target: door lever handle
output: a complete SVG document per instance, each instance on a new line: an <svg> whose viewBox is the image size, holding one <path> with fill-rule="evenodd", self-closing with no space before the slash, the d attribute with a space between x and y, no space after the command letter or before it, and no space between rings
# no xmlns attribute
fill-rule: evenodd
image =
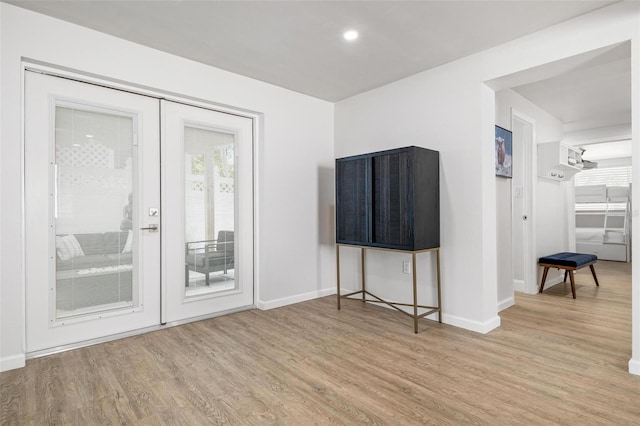
<svg viewBox="0 0 640 426"><path fill-rule="evenodd" d="M158 225L156 224L151 224L147 227L140 228L140 230L147 230L151 232L157 232L158 230Z"/></svg>

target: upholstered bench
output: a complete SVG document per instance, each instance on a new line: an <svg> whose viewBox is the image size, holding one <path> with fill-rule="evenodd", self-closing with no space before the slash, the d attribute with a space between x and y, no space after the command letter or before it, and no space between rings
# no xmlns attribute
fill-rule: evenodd
<svg viewBox="0 0 640 426"><path fill-rule="evenodd" d="M541 285L539 292L542 293L543 291L547 275L549 268L565 269L564 282L566 282L567 274L571 277L570 278L572 293L574 299L576 298L576 294L574 276L574 271L589 266L596 284L596 286L599 286L598 280L595 272L594 265L597 261L597 256L590 254L588 254L565 252L539 258L539 266L544 267Z"/></svg>

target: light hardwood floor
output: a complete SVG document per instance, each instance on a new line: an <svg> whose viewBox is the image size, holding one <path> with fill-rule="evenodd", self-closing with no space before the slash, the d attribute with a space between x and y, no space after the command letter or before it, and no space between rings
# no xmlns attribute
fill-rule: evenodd
<svg viewBox="0 0 640 426"><path fill-rule="evenodd" d="M569 284L560 284L538 295L517 295L516 305L500 313L503 325L486 336L426 320L420 322L421 333L413 334L411 319L386 308L347 300L338 312L333 296L268 311L249 311L28 361L25 368L0 374L0 424L30 424L150 424L188 425L209 424L391 424L483 424L640 425L640 377L627 374L631 343L630 264L599 262L596 267L601 286L596 288L588 269L576 273L577 299L573 301Z"/></svg>

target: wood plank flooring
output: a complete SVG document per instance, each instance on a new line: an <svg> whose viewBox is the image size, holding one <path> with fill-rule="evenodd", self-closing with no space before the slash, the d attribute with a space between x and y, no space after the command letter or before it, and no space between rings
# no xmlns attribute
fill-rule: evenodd
<svg viewBox="0 0 640 426"><path fill-rule="evenodd" d="M631 354L631 297L630 264L598 261L596 268L601 286L597 289L588 270L576 273L577 299L573 301L569 284L560 284L537 295L516 295L516 305L500 313L503 325L486 336L422 319L419 334L412 333L412 320L394 311L357 301L346 301L338 312L333 296L268 311L248 311L28 361L26 368L0 373L0 421L1 425L93 424L188 425L215 424L263 425L359 424L404 425L418 424L543 425L640 425L640 377L627 374L627 364Z"/></svg>

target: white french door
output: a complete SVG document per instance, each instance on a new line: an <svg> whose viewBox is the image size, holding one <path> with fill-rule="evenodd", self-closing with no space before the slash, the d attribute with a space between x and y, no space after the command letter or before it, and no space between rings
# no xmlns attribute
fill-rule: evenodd
<svg viewBox="0 0 640 426"><path fill-rule="evenodd" d="M163 257L164 273L163 322L172 322L253 305L253 258L252 119L169 101L162 101L163 139L162 143L163 207Z"/></svg>
<svg viewBox="0 0 640 426"><path fill-rule="evenodd" d="M233 310L253 305L252 120L68 79L27 71L25 78L25 173L26 353L42 352L181 320Z"/></svg>
<svg viewBox="0 0 640 426"><path fill-rule="evenodd" d="M25 79L25 172L27 352L33 352L125 332L158 324L160 316L160 233L142 229L159 225L159 218L149 212L160 207L159 166L159 125L158 100L61 78L27 72Z"/></svg>

